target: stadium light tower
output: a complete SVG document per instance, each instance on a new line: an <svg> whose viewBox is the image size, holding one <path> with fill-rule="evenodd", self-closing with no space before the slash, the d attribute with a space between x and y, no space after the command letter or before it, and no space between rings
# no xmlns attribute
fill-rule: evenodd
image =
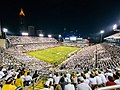
<svg viewBox="0 0 120 90"><path fill-rule="evenodd" d="M43 34L39 34L39 37L44 37L44 35Z"/></svg>
<svg viewBox="0 0 120 90"><path fill-rule="evenodd" d="M49 34L48 37L51 38L53 36Z"/></svg>
<svg viewBox="0 0 120 90"><path fill-rule="evenodd" d="M59 35L58 34L59 40L60 41L61 41L61 37L63 36Z"/></svg>
<svg viewBox="0 0 120 90"><path fill-rule="evenodd" d="M101 30L100 32L101 36L100 42L102 42L104 31L105 30Z"/></svg>
<svg viewBox="0 0 120 90"><path fill-rule="evenodd" d="M5 40L6 39L6 35L8 31L8 29L7 28L3 28L4 36Z"/></svg>

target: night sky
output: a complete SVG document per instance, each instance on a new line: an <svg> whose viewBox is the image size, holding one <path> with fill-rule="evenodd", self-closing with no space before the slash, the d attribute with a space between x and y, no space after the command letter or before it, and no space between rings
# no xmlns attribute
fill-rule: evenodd
<svg viewBox="0 0 120 90"><path fill-rule="evenodd" d="M4 28L5 27L9 29L10 33L16 34L19 30L19 12L22 7L26 16L25 19L27 25L31 25L35 26L35 29L38 30L38 29L43 31L46 34L53 34L72 35L70 34L78 35L78 34L82 37L90 37L98 34L100 30L105 30L106 33L108 33L112 31L112 25L116 23L119 24L120 22L120 0L1 0L0 5L0 16L2 20L2 24Z"/></svg>

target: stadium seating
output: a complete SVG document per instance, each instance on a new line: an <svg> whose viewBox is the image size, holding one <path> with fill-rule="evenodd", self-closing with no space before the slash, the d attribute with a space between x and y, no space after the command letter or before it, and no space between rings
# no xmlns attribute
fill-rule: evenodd
<svg viewBox="0 0 120 90"><path fill-rule="evenodd" d="M23 36L11 36L10 35L9 40L12 45L15 44L23 44L36 43L49 43L47 42L51 43L49 42L55 42L56 44L57 40L53 38L41 37L37 37Z"/></svg>
<svg viewBox="0 0 120 90"><path fill-rule="evenodd" d="M43 38L37 37L19 36L10 36L9 39L11 45L8 49L4 49L0 47L0 65L1 63L0 72L0 78L7 81L9 79L8 76L10 76L16 80L17 80L17 75L19 78L19 73L23 71L24 71L24 75L23 76L27 78L25 79L24 77L24 85L27 85L29 80L27 80L29 76L30 77L33 76L33 72L36 70L39 71L39 74L47 74L47 80L44 88L49 88L50 90L54 90L52 89L60 87L61 89L62 90L66 90L68 84L72 86L73 84L74 88L77 88L82 83L84 83L88 85L86 86L93 89L97 88L110 85L110 83L113 83L113 85L118 85L120 84L119 80L120 74L120 69L119 71L120 65L120 48L119 46L108 43L103 43L85 47L80 49L80 50L69 57L68 56L67 60L58 67L52 68L53 66L52 64L39 60L24 53L25 52L40 50L54 47L61 46L61 44L58 44L57 40L53 38ZM32 79L30 79L30 81L29 85L32 85L30 84L32 80ZM6 87L2 83L1 86ZM20 86L23 87L24 89L24 86ZM97 68L96 66L97 63ZM54 80L55 82L52 81Z"/></svg>
<svg viewBox="0 0 120 90"><path fill-rule="evenodd" d="M85 69L90 69L95 68L96 60L96 50L97 52L97 60L98 68L103 68L107 67L105 68L109 67L111 68L116 67L120 65L119 60L120 62L120 50L119 52L120 48L118 46L109 44L107 43L101 43L103 44L99 44L92 46L86 47L81 50L76 54L72 57L69 58L68 62L66 62L60 67L67 69L72 69L78 67L76 68Z"/></svg>

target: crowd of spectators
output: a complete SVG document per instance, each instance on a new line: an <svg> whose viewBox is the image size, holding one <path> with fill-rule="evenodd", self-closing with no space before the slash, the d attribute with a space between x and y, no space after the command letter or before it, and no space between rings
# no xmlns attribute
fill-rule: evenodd
<svg viewBox="0 0 120 90"><path fill-rule="evenodd" d="M103 44L97 44L95 45L82 48L72 56L68 58L69 59L60 66L60 69L65 69L66 71L70 70L70 69L79 71L80 72L66 73L60 73L50 74L48 79L43 90L93 90L98 87L108 86L113 85L120 84L119 78L120 76L120 70L116 69L117 66L119 69L120 63L120 47L118 46L106 43L101 43ZM25 36L24 36L10 36L9 39L11 46L7 49L0 48L0 64L2 65L0 68L0 78L3 78L5 82L4 83L6 84L1 84L2 90L6 90L6 88L10 88L10 90L14 90L18 87L23 88L30 85L31 83L32 77L30 76L38 77L37 72L35 72L35 75L31 75L30 71L34 71L37 70L40 72L46 68L52 67L52 65L51 64L27 55L24 52L39 50L55 47L61 45L57 43L57 41L53 38L31 37ZM49 73L49 72L48 68L44 73Z"/></svg>
<svg viewBox="0 0 120 90"><path fill-rule="evenodd" d="M114 45L106 43L101 43L103 44L99 44L83 48L78 52L73 55L72 57L68 58L68 60L64 63L61 65L61 69L73 69L77 68L78 69L83 69L83 70L95 68L95 67L97 63L97 67L100 68L108 67L113 68L118 67L120 64L120 50L119 46Z"/></svg>
<svg viewBox="0 0 120 90"><path fill-rule="evenodd" d="M26 67L27 68L33 70L39 70L40 71L44 69L45 68L51 67L51 64L48 63L38 59L25 54L25 53L14 52L8 51L4 49L1 49L0 52L1 52L0 55L0 64L4 66L15 65L13 66L25 65Z"/></svg>
<svg viewBox="0 0 120 90"><path fill-rule="evenodd" d="M64 47L65 46L69 46L78 47L82 48L80 47L85 47L89 45L88 43L81 43L81 44L78 42L63 42Z"/></svg>
<svg viewBox="0 0 120 90"><path fill-rule="evenodd" d="M58 72L54 74L49 74L49 76L45 84L45 85L44 89L40 89L43 90L95 90L97 88L108 86L116 85L120 85L120 69L116 68L117 69L113 69L107 68L101 69L95 68L97 69L90 70L86 70L75 72ZM116 90L118 90L117 88Z"/></svg>
<svg viewBox="0 0 120 90"><path fill-rule="evenodd" d="M23 65L21 65L17 67L13 66L15 65L11 65L6 67L0 66L0 88L2 88L2 90L22 90L26 88L32 84L33 79L37 79L39 75L37 71L32 72L32 71L27 68Z"/></svg>
<svg viewBox="0 0 120 90"><path fill-rule="evenodd" d="M53 38L43 37L37 37L23 36L11 36L8 38L10 43L13 44L23 44L36 43L42 43L55 42L59 42L57 40Z"/></svg>

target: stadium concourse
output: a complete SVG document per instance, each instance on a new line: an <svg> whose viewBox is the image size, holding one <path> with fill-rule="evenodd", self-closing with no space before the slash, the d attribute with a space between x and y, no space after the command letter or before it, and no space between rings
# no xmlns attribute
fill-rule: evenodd
<svg viewBox="0 0 120 90"><path fill-rule="evenodd" d="M44 88L42 89L36 89L39 90L95 90L95 88L103 87L107 86L116 85L120 85L120 47L116 45L113 45L109 43L103 43L85 47L81 48L78 52L75 52L72 56L67 58L66 62L63 63L58 67L57 68L53 65L49 63L27 55L24 52L40 50L43 50L48 48L52 48L60 46L62 46L62 43L59 43L56 39L52 38L38 37L18 36L11 36L8 38L10 43L10 47L6 49L0 48L0 72L1 86L2 90L17 90L15 89L20 90L26 89L32 84L34 77L36 82L38 82L36 78L40 75L44 76L47 75L46 81L44 84Z"/></svg>

